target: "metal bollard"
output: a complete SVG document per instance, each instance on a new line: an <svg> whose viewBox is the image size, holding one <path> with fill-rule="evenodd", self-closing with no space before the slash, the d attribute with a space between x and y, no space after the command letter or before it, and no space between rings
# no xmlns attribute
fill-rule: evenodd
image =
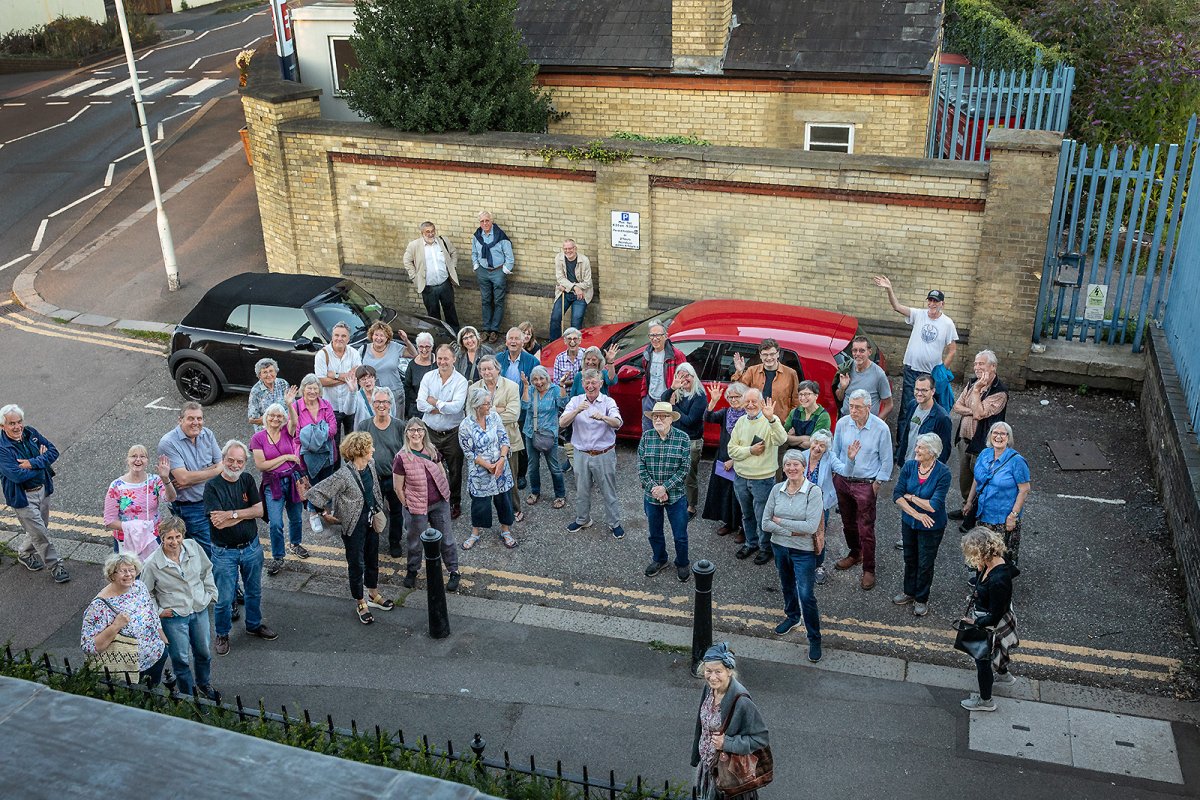
<svg viewBox="0 0 1200 800"><path fill-rule="evenodd" d="M713 563L706 559L694 563L692 567L695 589L695 598L693 619L692 664L693 671L699 666L705 652L712 644L712 587L715 568Z"/></svg>
<svg viewBox="0 0 1200 800"><path fill-rule="evenodd" d="M446 595L440 549L443 537L442 532L429 527L421 536L425 556L429 631L431 638L438 639L447 637L450 633Z"/></svg>

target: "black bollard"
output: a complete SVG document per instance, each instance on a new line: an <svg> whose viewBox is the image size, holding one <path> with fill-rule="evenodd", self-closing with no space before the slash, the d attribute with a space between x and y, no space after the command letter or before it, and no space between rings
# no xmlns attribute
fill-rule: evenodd
<svg viewBox="0 0 1200 800"><path fill-rule="evenodd" d="M437 529L428 528L420 537L423 544L426 568L427 598L429 625L429 635L435 639L446 638L450 633L446 595L440 549L443 536Z"/></svg>
<svg viewBox="0 0 1200 800"><path fill-rule="evenodd" d="M692 567L695 590L695 598L693 620L692 665L694 671L699 665L705 652L712 644L712 587L715 568L713 563L706 559L694 563Z"/></svg>

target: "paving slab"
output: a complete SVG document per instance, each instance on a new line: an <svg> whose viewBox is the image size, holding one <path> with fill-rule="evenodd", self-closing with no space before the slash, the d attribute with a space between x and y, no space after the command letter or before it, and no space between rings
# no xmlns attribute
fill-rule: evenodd
<svg viewBox="0 0 1200 800"><path fill-rule="evenodd" d="M118 321L116 318L95 314L82 314L72 320L73 324L95 327L107 327Z"/></svg>
<svg viewBox="0 0 1200 800"><path fill-rule="evenodd" d="M1030 701L996 698L997 711L989 713L979 712L971 713L969 725L969 747L973 750L1000 755L1068 766L1072 766L1072 748L1068 708Z"/></svg>
<svg viewBox="0 0 1200 800"><path fill-rule="evenodd" d="M1078 768L1121 774L1131 777L1178 784L1184 783L1174 736L1170 724L1164 721L1084 709L1069 708L1068 713L1072 743L1072 765Z"/></svg>

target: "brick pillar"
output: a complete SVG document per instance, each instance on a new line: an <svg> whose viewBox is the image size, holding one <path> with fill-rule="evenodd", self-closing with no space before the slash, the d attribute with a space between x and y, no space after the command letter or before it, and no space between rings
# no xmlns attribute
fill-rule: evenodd
<svg viewBox="0 0 1200 800"><path fill-rule="evenodd" d="M721 71L732 20L732 0L672 0L672 38L673 70L677 72L706 73L716 73Z"/></svg>
<svg viewBox="0 0 1200 800"><path fill-rule="evenodd" d="M644 164L638 159L631 162L620 162L598 166L595 198L597 258L592 261L601 298L594 324L617 322L644 317L650 313L651 247L652 227L649 184ZM640 236L640 250L611 247L612 233L611 214L615 211L639 212Z"/></svg>
<svg viewBox="0 0 1200 800"><path fill-rule="evenodd" d="M975 352L990 348L998 357L1000 374L1010 387L1023 388L1043 264L1062 133L995 129L989 134L986 145L990 150L990 167L978 258L975 268L977 286L971 324L971 353L964 354L963 362L969 365Z"/></svg>
<svg viewBox="0 0 1200 800"><path fill-rule="evenodd" d="M242 101L248 130L256 191L259 205L268 268L271 272L300 273L300 251L288 171L289 167L280 125L293 120L320 117L319 99L320 89L278 79L256 80L252 79L251 84L242 89Z"/></svg>

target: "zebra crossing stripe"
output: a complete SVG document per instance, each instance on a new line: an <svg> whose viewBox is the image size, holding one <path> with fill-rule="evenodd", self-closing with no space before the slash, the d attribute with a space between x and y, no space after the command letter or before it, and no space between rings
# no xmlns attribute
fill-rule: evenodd
<svg viewBox="0 0 1200 800"><path fill-rule="evenodd" d="M184 96L185 97L193 97L207 90L225 82L226 79L217 79L205 78L197 81L185 88L171 94L172 97Z"/></svg>
<svg viewBox="0 0 1200 800"><path fill-rule="evenodd" d="M69 97L86 91L107 82L108 78L93 78L75 84L50 95L50 97Z"/></svg>
<svg viewBox="0 0 1200 800"><path fill-rule="evenodd" d="M113 96L132 87L132 79L127 79L91 93L90 96Z"/></svg>
<svg viewBox="0 0 1200 800"><path fill-rule="evenodd" d="M142 92L143 96L152 96L165 91L170 88L179 84L186 83L186 79L178 78L168 78L143 89Z"/></svg>

